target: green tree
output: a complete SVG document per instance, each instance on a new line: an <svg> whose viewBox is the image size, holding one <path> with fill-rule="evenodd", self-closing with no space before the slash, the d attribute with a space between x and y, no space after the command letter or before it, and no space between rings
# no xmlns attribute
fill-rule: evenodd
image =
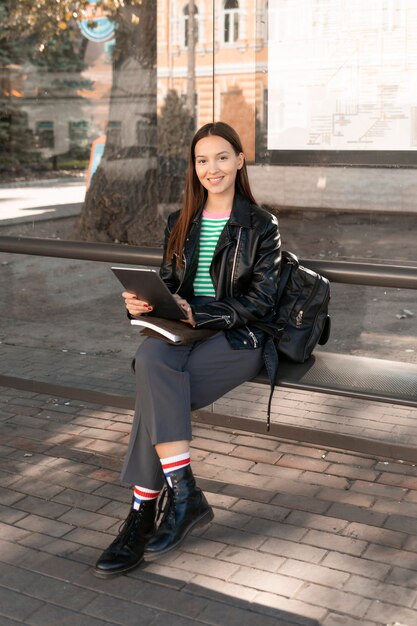
<svg viewBox="0 0 417 626"><path fill-rule="evenodd" d="M8 19L9 17L9 3L4 0L0 0L0 66L4 67L13 62L19 62L21 50L21 46L17 40L11 36L10 28Z"/></svg>
<svg viewBox="0 0 417 626"><path fill-rule="evenodd" d="M42 157L34 148L34 139L33 134L28 125L27 115L21 111L15 106L2 100L0 102L0 175L4 176L6 174L22 175L34 170L45 170L46 164Z"/></svg>
<svg viewBox="0 0 417 626"><path fill-rule="evenodd" d="M34 17L39 6L32 3L13 3L8 0L0 0L0 72L1 78L0 111L0 132L1 136L0 159L0 168L5 176L27 174L34 170L47 169L48 163L39 150L33 131L29 129L28 116L33 100L25 97L28 79L23 80L23 75L30 77L30 82L38 86L36 106L41 106L42 102L50 103L51 99L59 106L59 102L71 98L73 110L77 108L77 102L82 101L82 97L77 95L78 89L91 89L91 81L83 80L80 73L84 68L82 38L78 27L75 22L63 28L61 24L55 31L41 12Z"/></svg>
<svg viewBox="0 0 417 626"><path fill-rule="evenodd" d="M0 104L0 174L10 171L20 173L29 165L40 165L41 160L34 149L34 139L29 127L27 117L13 101L11 79L12 65L20 63L23 51L21 45L14 38L10 37L10 33L7 27L7 20L9 13L8 3L0 0L0 73L1 81Z"/></svg>

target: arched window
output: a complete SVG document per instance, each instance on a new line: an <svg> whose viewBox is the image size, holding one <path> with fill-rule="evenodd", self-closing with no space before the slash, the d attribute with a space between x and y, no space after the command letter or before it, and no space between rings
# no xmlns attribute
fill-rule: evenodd
<svg viewBox="0 0 417 626"><path fill-rule="evenodd" d="M224 0L224 43L233 43L237 41L239 37L239 4L238 0Z"/></svg>
<svg viewBox="0 0 417 626"><path fill-rule="evenodd" d="M187 3L183 10L184 37L183 39L184 43L184 47L187 48L188 46L188 32L189 10L189 4ZM199 39L199 35L198 30L199 30L198 17L198 10L197 6L194 6L194 25L195 43L197 43Z"/></svg>

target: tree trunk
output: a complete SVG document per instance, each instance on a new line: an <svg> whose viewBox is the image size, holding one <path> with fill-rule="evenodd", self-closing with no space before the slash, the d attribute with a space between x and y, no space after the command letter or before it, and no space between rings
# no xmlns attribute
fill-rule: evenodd
<svg viewBox="0 0 417 626"><path fill-rule="evenodd" d="M109 122L105 151L99 167L93 177L74 233L76 237L90 241L111 241L141 245L160 245L163 237L163 221L158 215L156 120L156 2L147 2L133 8L126 8L117 27L112 90L110 103Z"/></svg>

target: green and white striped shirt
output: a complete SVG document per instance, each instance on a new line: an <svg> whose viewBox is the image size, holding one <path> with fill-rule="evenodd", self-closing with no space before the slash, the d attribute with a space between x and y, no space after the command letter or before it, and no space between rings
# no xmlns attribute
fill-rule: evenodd
<svg viewBox="0 0 417 626"><path fill-rule="evenodd" d="M218 218L207 218L203 214L200 237L200 246L199 251L198 266L193 286L195 295L200 296L216 296L215 289L211 279L209 270L217 243L220 235L225 225L230 217Z"/></svg>

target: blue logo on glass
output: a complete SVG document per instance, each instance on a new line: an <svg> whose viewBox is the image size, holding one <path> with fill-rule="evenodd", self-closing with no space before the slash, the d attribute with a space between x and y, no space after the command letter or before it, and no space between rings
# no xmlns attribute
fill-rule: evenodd
<svg viewBox="0 0 417 626"><path fill-rule="evenodd" d="M89 5L86 10L87 17L79 22L79 23L82 34L91 41L96 42L105 42L114 38L115 30L114 24L105 14L101 6L97 6L97 0L89 0Z"/></svg>

